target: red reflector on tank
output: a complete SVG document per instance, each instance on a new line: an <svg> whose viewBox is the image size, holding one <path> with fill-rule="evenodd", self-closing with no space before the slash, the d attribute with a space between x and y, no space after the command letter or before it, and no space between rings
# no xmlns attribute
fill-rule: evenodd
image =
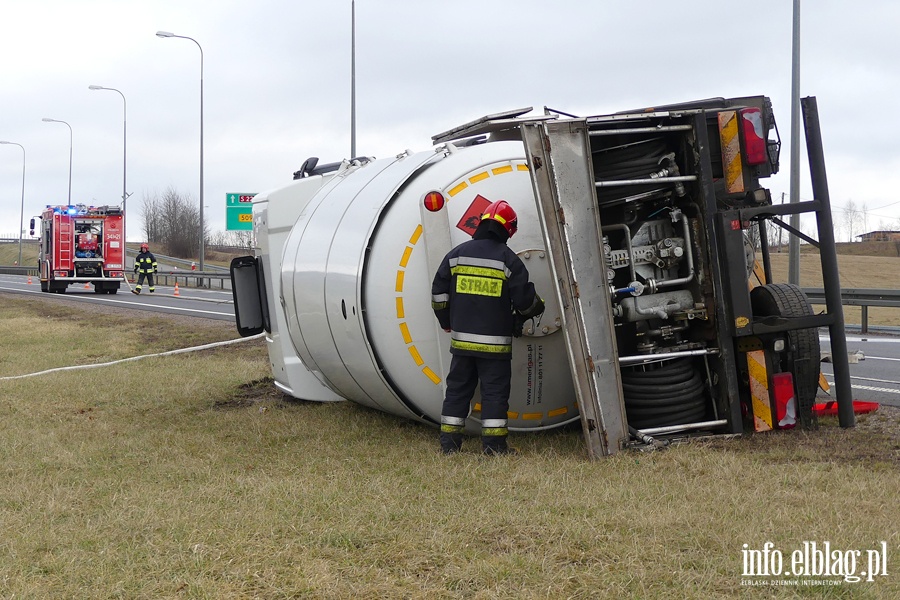
<svg viewBox="0 0 900 600"><path fill-rule="evenodd" d="M744 152L747 164L752 165L756 165L764 163L767 159L766 148L766 139L764 135L761 110L757 108L745 108L740 110L744 147Z"/></svg>
<svg viewBox="0 0 900 600"><path fill-rule="evenodd" d="M437 191L432 191L425 194L423 202L426 209L431 212L439 211L444 206L445 202L443 194Z"/></svg>

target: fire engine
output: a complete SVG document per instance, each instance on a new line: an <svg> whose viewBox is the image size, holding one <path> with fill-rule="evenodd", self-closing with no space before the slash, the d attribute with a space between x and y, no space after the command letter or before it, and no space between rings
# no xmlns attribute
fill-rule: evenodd
<svg viewBox="0 0 900 600"><path fill-rule="evenodd" d="M92 284L95 293L116 294L124 278L125 264L124 216L120 206L103 206L97 207L79 204L69 205L47 206L40 216L39 274L42 292L64 293L71 283ZM35 234L35 220L31 219L31 235Z"/></svg>
<svg viewBox="0 0 900 600"><path fill-rule="evenodd" d="M243 336L265 331L276 387L306 401L345 400L432 425L439 423L450 356L448 335L439 327L430 306L431 281L444 254L472 235L484 207L494 200L507 200L518 213L519 230L508 245L522 258L547 308L514 342L509 422L512 431L537 431L580 421L590 457L609 455L627 447L683 436L733 434L810 424L819 378L819 327L829 327L841 426L852 426L853 416L833 233L815 98L804 99L803 106L814 201L776 206L761 181L778 171L780 144L771 103L766 96L712 99L581 118L548 109L534 116L529 108L486 116L432 137L433 149L380 159L358 158L322 165L310 157L287 186L255 196L253 218L259 247L256 255L234 259L231 268L237 326ZM819 246L828 309L816 315L799 286L773 282L767 232L772 223ZM818 226L818 241L789 226L781 216L814 212ZM465 428L472 434L480 431L480 405L477 393Z"/></svg>

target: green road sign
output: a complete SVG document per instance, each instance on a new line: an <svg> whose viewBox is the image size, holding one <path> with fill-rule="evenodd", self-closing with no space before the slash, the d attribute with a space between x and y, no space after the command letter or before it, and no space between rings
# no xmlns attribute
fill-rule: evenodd
<svg viewBox="0 0 900 600"><path fill-rule="evenodd" d="M230 231L239 230L253 230L252 206L252 202L256 193L226 193L226 230Z"/></svg>

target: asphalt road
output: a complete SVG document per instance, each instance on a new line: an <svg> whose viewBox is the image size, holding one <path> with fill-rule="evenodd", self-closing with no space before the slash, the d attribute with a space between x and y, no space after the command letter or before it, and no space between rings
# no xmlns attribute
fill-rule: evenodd
<svg viewBox="0 0 900 600"><path fill-rule="evenodd" d="M867 334L863 336L857 334L847 336L847 349L852 358L849 367L854 400L877 402L881 404L900 407L900 337ZM822 362L822 371L830 385L834 383L832 365L827 362ZM823 354L830 351L830 338L823 334L820 338Z"/></svg>
<svg viewBox="0 0 900 600"><path fill-rule="evenodd" d="M122 308L223 320L234 321L233 298L231 290L216 290L179 287L179 294L176 298L174 287L157 285L155 293L150 294L145 283L143 294L133 295L124 283L117 294L95 294L92 285L87 290L80 284L71 284L64 295L40 292L40 284L38 278L32 278L32 283L28 285L26 276L10 275L0 275L0 291L11 292L19 294L33 294L50 299L56 297L97 304L105 304Z"/></svg>

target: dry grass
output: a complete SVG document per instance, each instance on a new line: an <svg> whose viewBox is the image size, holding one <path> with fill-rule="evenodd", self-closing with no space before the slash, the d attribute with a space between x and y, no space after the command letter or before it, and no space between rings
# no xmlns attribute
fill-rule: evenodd
<svg viewBox="0 0 900 600"><path fill-rule="evenodd" d="M860 427L845 431L826 422L820 430L690 444L651 454L626 453L598 462L585 461L580 430L513 436L522 455L507 459L485 459L471 440L460 456L440 457L434 430L353 405L288 402L273 391L263 342L249 342L217 350L0 383L0 597L14 598L717 598L741 595L741 544L759 548L768 540L788 552L806 540L829 541L836 548L866 550L888 542L890 575L874 582L777 590L787 596L900 598L896 557L900 551L896 499L900 494L900 410L860 418ZM97 314L79 313L80 327L70 329L42 316L50 302L3 297L4 321L19 313L19 325L3 332L4 357L28 338L48 340L28 347L32 354L54 354L94 330ZM147 344L154 349L193 345L197 339L178 341L188 324L168 317L153 320L165 333ZM139 349L142 329L118 325L96 335ZM232 339L232 324L206 322L204 338Z"/></svg>
<svg viewBox="0 0 900 600"><path fill-rule="evenodd" d="M7 243L0 243L0 265L5 265L12 266L18 259L18 254L19 246L18 241ZM23 240L22 247L22 266L37 266L38 248L38 244L27 240Z"/></svg>
<svg viewBox="0 0 900 600"><path fill-rule="evenodd" d="M60 299L53 301L42 300L22 301L13 296L4 294L0 307L0 340L15 340L14 344L5 345L9 350L0 354L0 376L17 375L74 364L102 363L133 356L165 351L238 337L233 323L216 323L203 319L193 319L188 328L176 321L133 310L98 308L93 305Z"/></svg>

